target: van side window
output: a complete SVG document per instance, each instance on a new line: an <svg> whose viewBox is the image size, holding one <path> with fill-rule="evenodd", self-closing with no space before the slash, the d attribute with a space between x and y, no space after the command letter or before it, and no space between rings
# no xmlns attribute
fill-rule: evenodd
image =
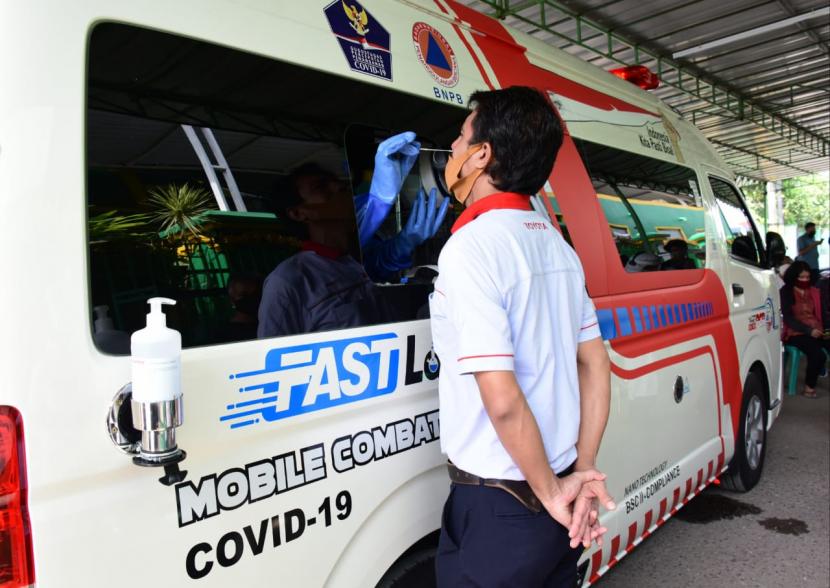
<svg viewBox="0 0 830 588"><path fill-rule="evenodd" d="M89 51L86 173L91 296L89 316L97 348L113 354L129 353L129 334L144 326L148 297L172 297L178 304L167 309L168 324L182 333L183 345L189 347L408 320L420 317L432 286L431 276L399 274L391 277L392 285L374 283L363 266L364 256L357 239L355 197L371 175L371 167L351 170L350 151L363 151L371 162L377 143L365 134L350 142L348 129L356 124L380 131L382 138L411 129L423 144L448 148L466 114L465 109L176 35L105 22L92 31ZM388 215L386 227L393 236L405 222L421 181L421 167L416 164L402 191L401 204ZM449 226L417 250L413 266L434 264Z"/></svg>
<svg viewBox="0 0 830 588"><path fill-rule="evenodd" d="M743 262L759 266L763 266L765 259L764 247L759 234L755 228L751 217L738 191L729 183L718 178L710 177L710 182L718 207L721 220L727 239L727 246L731 256Z"/></svg>
<svg viewBox="0 0 830 588"><path fill-rule="evenodd" d="M618 251L620 262L627 272L675 271L703 268L706 260L705 233L705 216L695 173L686 167L582 140L575 141L592 181Z"/></svg>

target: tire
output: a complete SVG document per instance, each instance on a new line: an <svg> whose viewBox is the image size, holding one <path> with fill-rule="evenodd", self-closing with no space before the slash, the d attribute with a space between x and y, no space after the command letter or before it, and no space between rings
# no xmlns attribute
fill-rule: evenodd
<svg viewBox="0 0 830 588"><path fill-rule="evenodd" d="M729 464L727 472L721 478L723 488L738 492L747 492L757 484L761 477L764 464L767 442L767 405L763 378L755 372L750 372L745 383L738 432L735 443L735 453Z"/></svg>
<svg viewBox="0 0 830 588"><path fill-rule="evenodd" d="M436 588L435 565L435 547L418 549L403 557L392 566L375 588Z"/></svg>

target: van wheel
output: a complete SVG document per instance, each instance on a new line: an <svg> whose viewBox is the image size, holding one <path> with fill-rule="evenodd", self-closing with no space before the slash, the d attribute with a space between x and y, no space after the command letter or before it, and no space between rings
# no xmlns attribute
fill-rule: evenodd
<svg viewBox="0 0 830 588"><path fill-rule="evenodd" d="M419 549L402 558L391 567L375 588L436 588L435 565L435 547Z"/></svg>
<svg viewBox="0 0 830 588"><path fill-rule="evenodd" d="M739 430L736 440L735 454L731 460L727 471L721 479L722 484L725 489L739 492L746 492L752 489L761 478L766 452L767 414L763 379L757 374L751 371L747 377L743 396Z"/></svg>

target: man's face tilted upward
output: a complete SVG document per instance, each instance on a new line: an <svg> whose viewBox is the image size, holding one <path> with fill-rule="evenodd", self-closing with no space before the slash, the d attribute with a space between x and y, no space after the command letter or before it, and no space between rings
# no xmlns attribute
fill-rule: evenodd
<svg viewBox="0 0 830 588"><path fill-rule="evenodd" d="M473 133L472 122L476 114L475 110L465 119L458 136L451 146L452 153L445 170L445 180L448 189L461 204L465 204L478 178L484 171L484 167L472 165L471 158L485 146L481 144L471 144Z"/></svg>

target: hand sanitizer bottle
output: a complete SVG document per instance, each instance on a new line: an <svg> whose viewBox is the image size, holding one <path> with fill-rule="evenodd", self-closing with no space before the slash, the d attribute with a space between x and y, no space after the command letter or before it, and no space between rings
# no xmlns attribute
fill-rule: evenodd
<svg viewBox="0 0 830 588"><path fill-rule="evenodd" d="M181 395L180 359L181 353L181 336L179 332L166 326L166 316L162 311L162 304L175 305L175 300L157 297L148 300L151 310L147 317L146 327L133 333L131 339L132 371L132 397L135 402L146 403L172 401Z"/></svg>

